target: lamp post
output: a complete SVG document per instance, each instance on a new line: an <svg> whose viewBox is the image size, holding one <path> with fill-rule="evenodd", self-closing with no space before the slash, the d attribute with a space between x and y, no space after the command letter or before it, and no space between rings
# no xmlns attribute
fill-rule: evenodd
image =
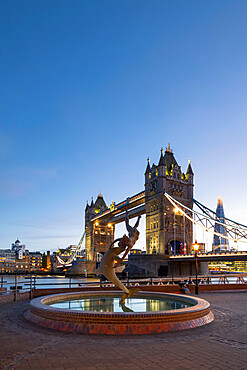
<svg viewBox="0 0 247 370"><path fill-rule="evenodd" d="M200 294L198 292L198 267L197 254L199 249L199 245L196 240L194 244L193 243L193 248L195 252L195 262L196 274L196 278L195 293L196 295Z"/></svg>
<svg viewBox="0 0 247 370"><path fill-rule="evenodd" d="M179 215L179 210L176 206L173 211L174 215L174 249L173 254L176 254L176 217L175 217L178 213Z"/></svg>

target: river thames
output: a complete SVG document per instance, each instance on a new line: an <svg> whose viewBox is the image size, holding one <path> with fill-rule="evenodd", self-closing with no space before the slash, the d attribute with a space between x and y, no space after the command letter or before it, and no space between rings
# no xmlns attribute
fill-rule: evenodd
<svg viewBox="0 0 247 370"><path fill-rule="evenodd" d="M99 278L89 278L75 277L71 278L62 276L51 276L36 276L35 281L35 287L40 289L49 288L68 288L70 283L74 287L79 287L86 283L99 283ZM22 287L21 290L25 290L30 288L30 279L31 275L18 275L17 283L19 287ZM10 290L11 287L15 285L15 275L4 275L0 277L0 285L1 283L1 279L3 279L3 286ZM34 285L34 278L33 283Z"/></svg>

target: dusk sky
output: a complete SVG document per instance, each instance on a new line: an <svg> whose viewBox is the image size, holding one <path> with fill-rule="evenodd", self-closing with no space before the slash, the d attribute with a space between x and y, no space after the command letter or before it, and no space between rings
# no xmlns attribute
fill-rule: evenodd
<svg viewBox="0 0 247 370"><path fill-rule="evenodd" d="M0 1L0 169L1 173L0 190L0 249L8 248L17 237L29 250L54 251L58 248L78 243L84 230L84 211L87 200L96 199L100 190L107 203L118 202L144 189L144 175L148 155L156 165L160 156L160 149L170 143L178 163L186 172L189 157L195 176L195 198L212 209L216 209L218 195L222 196L226 217L247 225L246 159L247 155L247 0L210 0L206 1L174 0L99 0ZM145 248L145 217L142 216L141 237L136 247ZM117 230L116 237L120 236L124 229L121 225ZM245 244L239 248L247 249Z"/></svg>

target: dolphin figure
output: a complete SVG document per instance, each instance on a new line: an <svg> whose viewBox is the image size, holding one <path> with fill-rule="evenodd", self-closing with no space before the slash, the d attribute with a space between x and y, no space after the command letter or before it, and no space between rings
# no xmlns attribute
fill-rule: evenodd
<svg viewBox="0 0 247 370"><path fill-rule="evenodd" d="M103 256L101 260L100 267L96 271L97 276L101 274L103 275L110 281L122 290L125 291L120 301L120 304L124 304L126 298L130 297L135 293L141 289L135 288L129 290L121 281L120 281L116 275L115 271L115 267L123 260L119 256L119 254L123 253L128 245L129 238L125 234L121 239L117 239L113 242L108 250ZM119 240L118 247L112 248L112 245Z"/></svg>

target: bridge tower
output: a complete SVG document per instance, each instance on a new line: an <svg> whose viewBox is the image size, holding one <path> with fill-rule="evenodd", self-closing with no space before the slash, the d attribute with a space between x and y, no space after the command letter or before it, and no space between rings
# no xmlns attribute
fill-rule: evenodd
<svg viewBox="0 0 247 370"><path fill-rule="evenodd" d="M86 260L93 261L97 261L97 253L104 254L108 249L110 245L114 240L114 236L115 226L109 222L105 219L100 221L101 220L92 221L92 218L106 210L108 208L101 193L100 192L94 204L93 197L90 206L88 202L85 210L85 229L86 235L85 242Z"/></svg>
<svg viewBox="0 0 247 370"><path fill-rule="evenodd" d="M164 155L162 147L160 159L158 165L150 165L149 158L145 174L145 194L146 216L146 250L147 254L183 254L191 251L193 242L193 232L192 223L182 215L178 214L174 208L164 196L164 190L180 202L190 208L193 209L193 178L194 176L190 162L189 162L186 174L182 173L181 168L178 164L169 143Z"/></svg>

